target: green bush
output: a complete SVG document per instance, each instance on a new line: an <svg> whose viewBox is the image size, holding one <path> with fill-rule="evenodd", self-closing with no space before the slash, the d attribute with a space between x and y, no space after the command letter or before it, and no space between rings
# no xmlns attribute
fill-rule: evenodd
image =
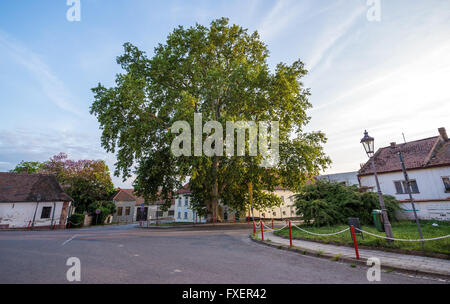
<svg viewBox="0 0 450 304"><path fill-rule="evenodd" d="M116 207L114 203L110 201L100 201L92 203L88 206L88 211L93 217L92 221L92 225L102 225L108 216L115 213L116 211ZM97 216L96 212L97 209L101 211Z"/></svg>
<svg viewBox="0 0 450 304"><path fill-rule="evenodd" d="M85 217L83 214L75 213L71 215L68 220L71 222L70 225L71 228L78 228L82 227L84 223L84 219Z"/></svg>
<svg viewBox="0 0 450 304"><path fill-rule="evenodd" d="M358 217L361 223L365 225L369 225L373 224L373 219L371 215L372 210L376 209L380 209L378 195L372 192L360 193L358 186L349 186L339 183L319 180L316 183L304 186L299 194L297 194L295 203L298 215L308 224L312 223L316 226L322 226L340 224L347 224L348 217ZM389 218L395 222L395 211L400 208L395 198L391 196L383 196L388 214Z"/></svg>

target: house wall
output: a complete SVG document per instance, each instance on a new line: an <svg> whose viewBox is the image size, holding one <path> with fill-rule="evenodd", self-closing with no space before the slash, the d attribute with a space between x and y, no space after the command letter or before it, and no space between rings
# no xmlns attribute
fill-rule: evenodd
<svg viewBox="0 0 450 304"><path fill-rule="evenodd" d="M341 173L333 174L318 176L317 179L322 180L327 180L331 182L346 182L344 183L348 186L356 185L359 185L358 179L357 174L358 176L358 172L347 172L345 173Z"/></svg>
<svg viewBox="0 0 450 304"><path fill-rule="evenodd" d="M159 207L156 205L150 205L148 214L149 220L155 220L157 219L170 220L172 221L175 216L175 209L174 205L171 206L168 211L164 211L160 216L157 216L157 211L162 211L160 205Z"/></svg>
<svg viewBox="0 0 450 304"><path fill-rule="evenodd" d="M37 204L36 202L21 202L17 203L0 203L0 227L13 229L16 228L27 228L30 223L33 219L37 205L37 210L35 220L34 227L50 227L52 219L54 203L52 202L41 202ZM70 203L56 202L56 206L54 216L54 220L59 229L65 227L67 216L67 214ZM50 218L46 219L41 218L43 207L51 207Z"/></svg>
<svg viewBox="0 0 450 304"><path fill-rule="evenodd" d="M191 208L190 205L190 199L191 199L188 195L184 194L181 194L176 197L175 201L174 210L175 212L174 217L176 222L190 222L205 223L207 219L199 217Z"/></svg>
<svg viewBox="0 0 450 304"><path fill-rule="evenodd" d="M418 216L422 219L431 219L450 220L450 193L446 192L442 177L450 177L450 166L447 167L430 168L417 170L408 170L409 180L416 180L420 193L413 194L416 206ZM404 177L402 172L394 172L392 173L386 173L378 174L382 194L395 196L398 201L409 200L409 194L397 194L394 181L404 181ZM400 218L413 219L414 217L412 208L410 202L402 202L401 205L404 211L398 214ZM376 185L374 175L368 176L361 176L360 179L361 186L373 187L373 191L376 191Z"/></svg>
<svg viewBox="0 0 450 304"><path fill-rule="evenodd" d="M283 202L281 206L259 211L255 209L254 212L254 218L277 219L283 219L296 217L296 209L294 205L294 192L287 190L275 190L274 193L278 196L282 198Z"/></svg>
<svg viewBox="0 0 450 304"><path fill-rule="evenodd" d="M113 222L120 223L130 223L135 222L136 216L137 215L136 208L136 202L134 201L114 201L114 202L116 206L116 211L113 216ZM126 208L130 207L130 214L126 216ZM122 215L119 216L118 213L120 207L122 207Z"/></svg>

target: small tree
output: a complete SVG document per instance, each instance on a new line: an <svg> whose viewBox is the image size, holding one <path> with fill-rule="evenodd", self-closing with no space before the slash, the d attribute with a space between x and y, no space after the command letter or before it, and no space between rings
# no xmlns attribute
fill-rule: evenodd
<svg viewBox="0 0 450 304"><path fill-rule="evenodd" d="M365 193L361 193L357 186L347 186L340 183L319 180L312 184L304 186L296 197L295 203L298 215L308 224L312 223L316 226L332 225L339 224L346 224L349 217L358 217L362 224L373 224L373 219L371 215L372 210L379 209L379 203L377 194L371 192ZM391 196L384 196L385 203L389 218L396 221L395 212L400 209L397 200Z"/></svg>

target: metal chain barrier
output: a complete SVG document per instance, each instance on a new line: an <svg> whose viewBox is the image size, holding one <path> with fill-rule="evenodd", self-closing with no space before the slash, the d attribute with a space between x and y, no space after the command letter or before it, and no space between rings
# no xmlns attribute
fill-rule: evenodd
<svg viewBox="0 0 450 304"><path fill-rule="evenodd" d="M325 234L321 234L310 232L301 228L294 224L291 225L302 231L309 234L319 236L328 236L337 235L345 232L350 230L350 228L347 228L341 231L333 233Z"/></svg>
<svg viewBox="0 0 450 304"><path fill-rule="evenodd" d="M355 227L355 231L356 230L362 233L365 233L372 236L385 239L396 241L409 242L414 242L431 241L438 240L448 238L450 237L450 235L443 236L434 238L424 239L418 239L414 240L408 239L403 239L391 238L375 234L359 229Z"/></svg>
<svg viewBox="0 0 450 304"><path fill-rule="evenodd" d="M273 232L279 231L287 227L289 225L285 224L282 228L276 230L270 227L267 227L263 222L263 227L265 227L267 229L272 231Z"/></svg>

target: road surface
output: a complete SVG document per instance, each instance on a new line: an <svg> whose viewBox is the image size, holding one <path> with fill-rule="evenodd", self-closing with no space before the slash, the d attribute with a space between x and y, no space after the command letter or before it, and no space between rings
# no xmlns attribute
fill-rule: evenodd
<svg viewBox="0 0 450 304"><path fill-rule="evenodd" d="M0 283L44 283L71 284L65 276L69 267L65 264L70 257L77 257L81 263L81 283L179 283L194 284L223 283L252 284L275 283L368 283L366 277L367 267L352 267L348 264L271 248L252 242L248 237L250 229L241 225L236 227L218 226L211 228L144 229L131 225L126 226L112 226L60 231L0 231ZM381 283L441 283L442 280L420 277L413 277L403 274L382 272Z"/></svg>

